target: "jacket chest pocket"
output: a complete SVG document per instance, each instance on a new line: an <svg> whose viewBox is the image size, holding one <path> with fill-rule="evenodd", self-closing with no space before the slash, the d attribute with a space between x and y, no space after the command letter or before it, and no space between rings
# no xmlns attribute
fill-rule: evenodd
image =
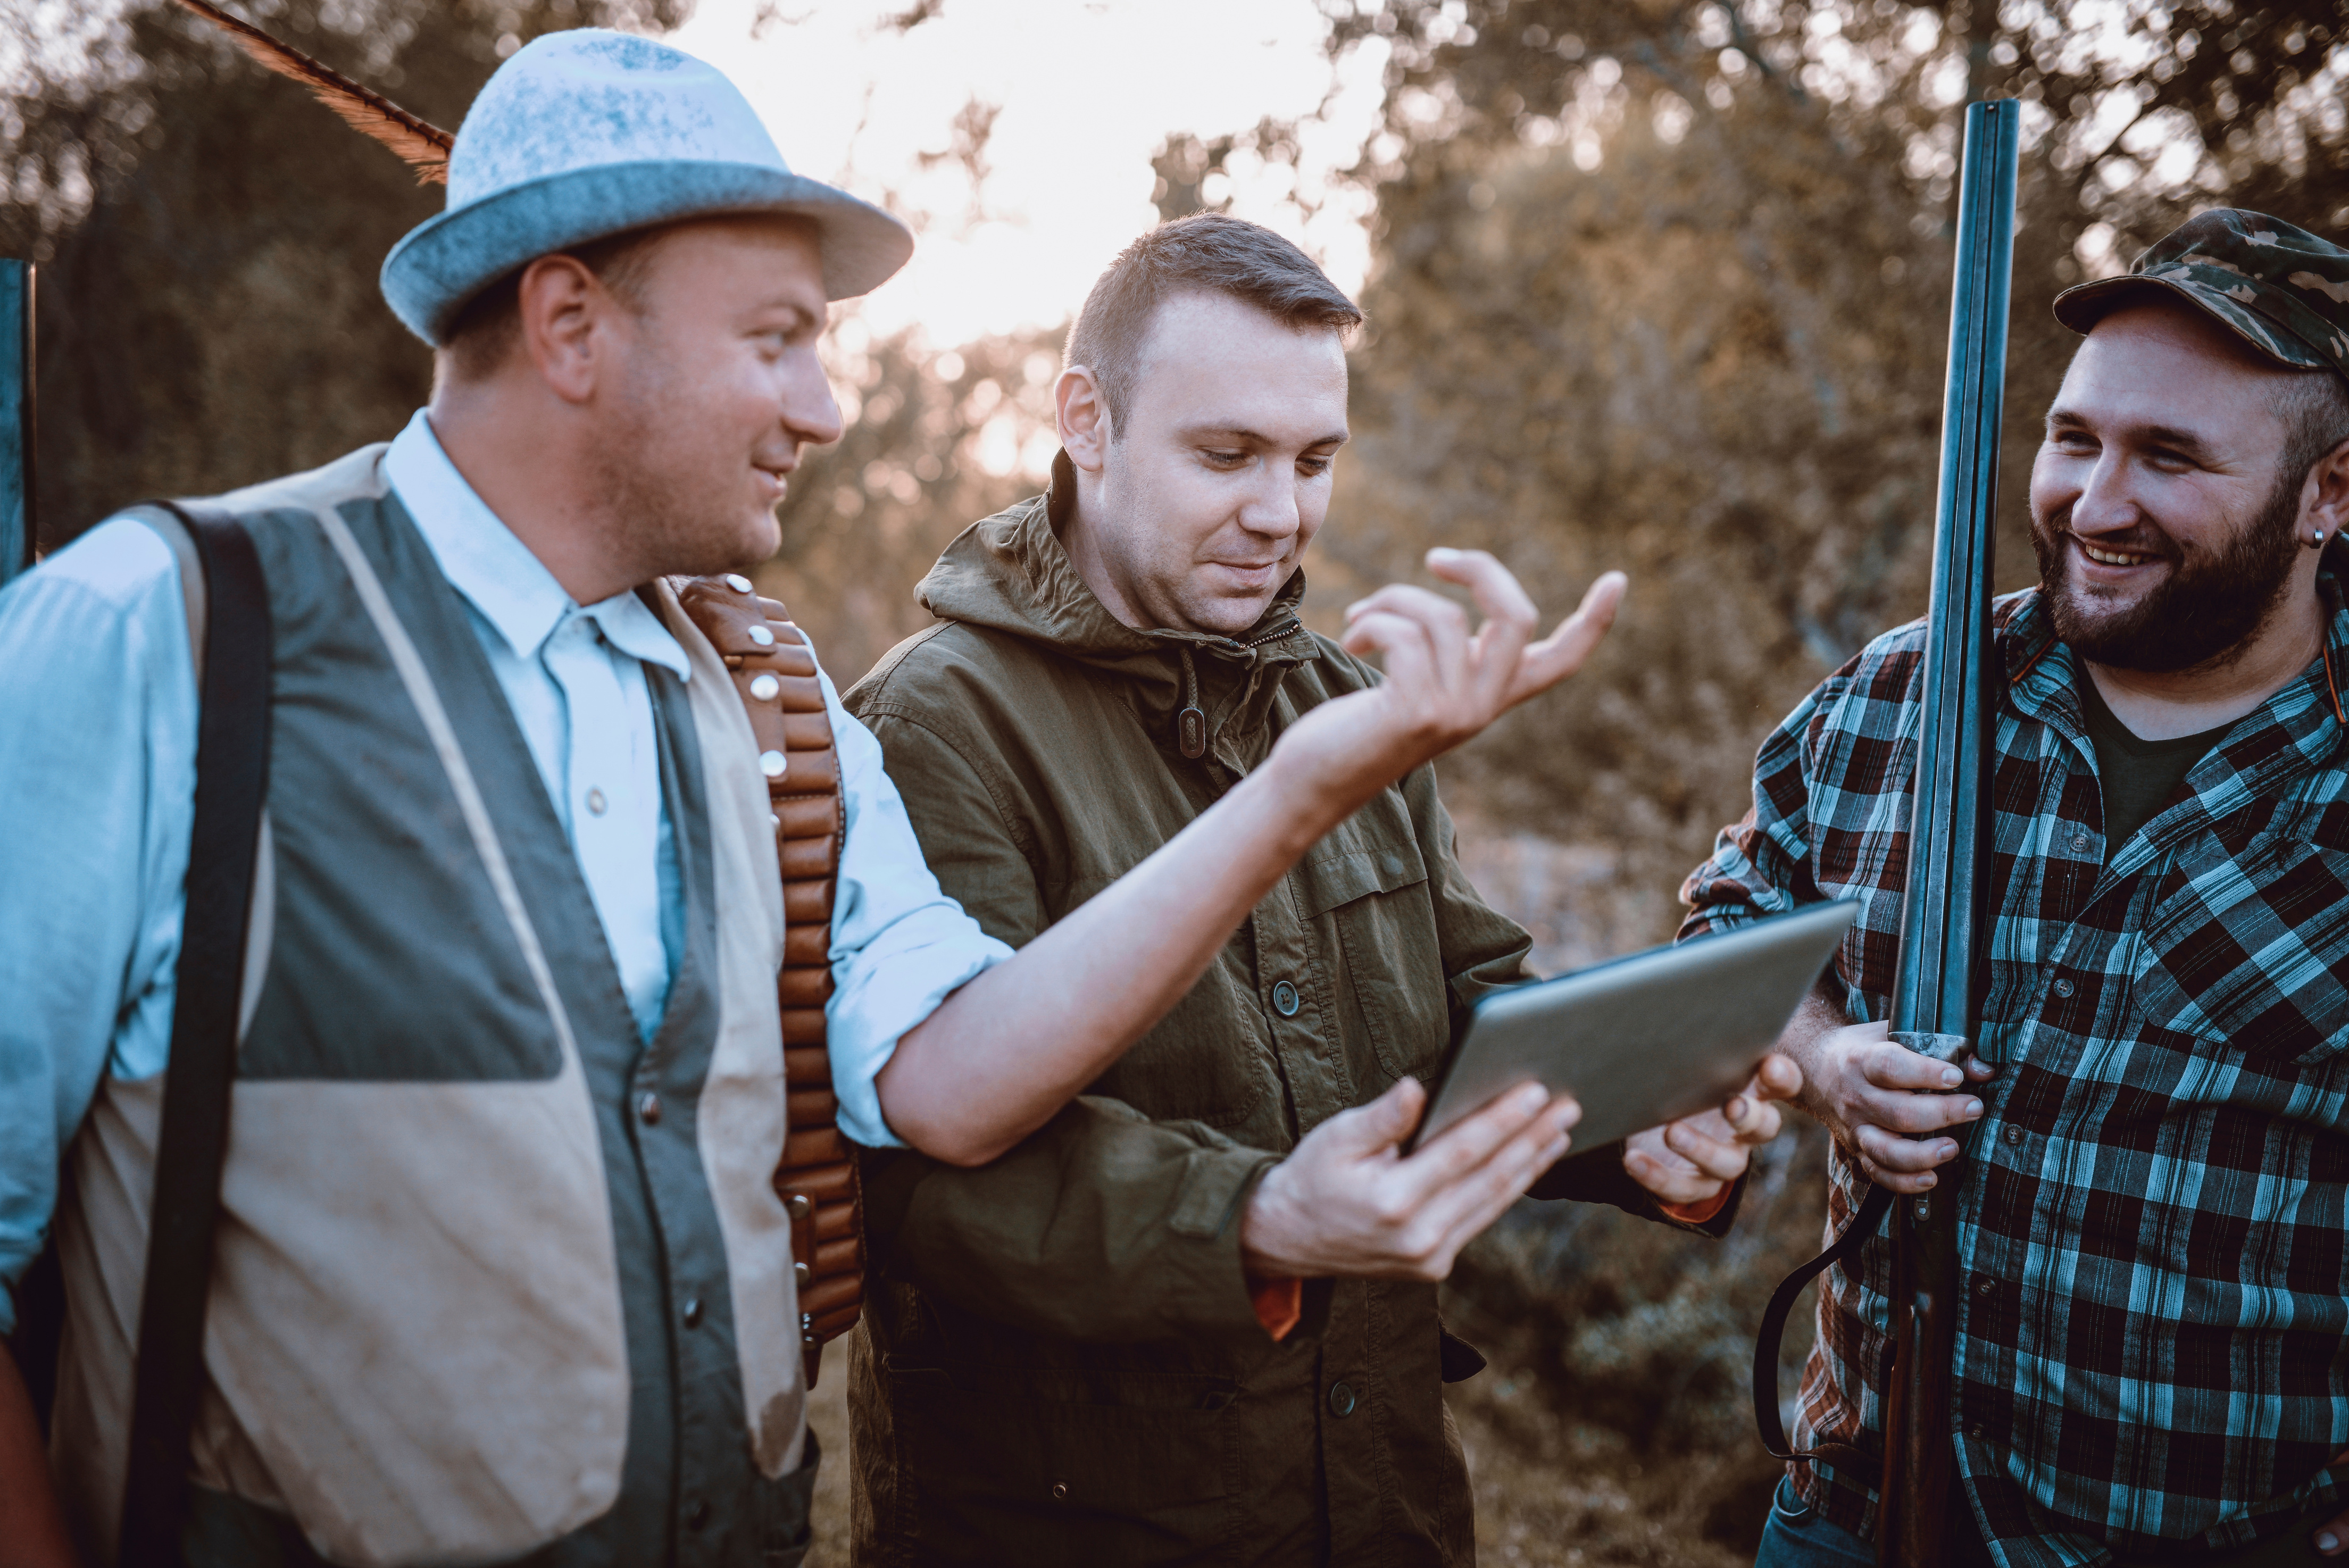
<svg viewBox="0 0 2349 1568"><path fill-rule="evenodd" d="M2135 1006L2144 1026L2213 1042L2243 1056L2247 1066L2268 1073L2329 1063L2349 1045L2349 852L2280 834L2266 834L2231 851L2214 838L2190 843L2162 875L2161 895L2148 920L2133 976Z"/></svg>
<svg viewBox="0 0 2349 1568"><path fill-rule="evenodd" d="M1435 1070L1450 1037L1449 994L1429 873L1402 800L1391 789L1325 840L1291 872L1297 904L1336 1015L1338 1043L1350 1056L1367 1043L1385 1080Z"/></svg>

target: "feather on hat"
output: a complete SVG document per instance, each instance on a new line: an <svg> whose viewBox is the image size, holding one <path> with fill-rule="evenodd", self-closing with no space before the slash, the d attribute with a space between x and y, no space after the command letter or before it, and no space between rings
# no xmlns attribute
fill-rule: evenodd
<svg viewBox="0 0 2349 1568"><path fill-rule="evenodd" d="M544 35L519 51L494 72L453 136L205 0L177 0L183 7L220 27L265 68L296 80L346 120L412 164L420 181L449 186L448 208L405 235L386 258L379 282L388 303L410 330L437 348L460 308L484 287L537 257L625 231L719 214L778 213L806 219L817 229L826 296L835 300L865 294L896 272L912 254L913 234L896 217L830 185L792 172L739 89L713 67L659 41L595 28Z"/></svg>
<svg viewBox="0 0 2349 1568"><path fill-rule="evenodd" d="M415 169L419 184L446 184L454 136L206 0L176 0L184 8L223 30L244 53L268 70L295 80L358 131L385 145Z"/></svg>

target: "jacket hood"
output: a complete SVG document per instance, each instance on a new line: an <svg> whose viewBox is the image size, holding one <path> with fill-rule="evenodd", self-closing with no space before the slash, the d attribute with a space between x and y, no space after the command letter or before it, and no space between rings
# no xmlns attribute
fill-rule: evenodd
<svg viewBox="0 0 2349 1568"><path fill-rule="evenodd" d="M1174 721L1186 704L1186 653L1212 748L1230 765L1245 768L1257 757L1222 757L1229 746L1259 727L1287 669L1322 656L1322 645L1304 627L1296 609L1306 587L1302 567L1294 572L1255 625L1237 638L1200 632L1133 629L1116 619L1083 581L1062 546L1058 531L1073 505L1073 473L1064 453L1055 458L1053 488L973 525L953 540L916 590L919 602L938 618L1019 636L1131 685L1137 707L1155 736L1178 743Z"/></svg>

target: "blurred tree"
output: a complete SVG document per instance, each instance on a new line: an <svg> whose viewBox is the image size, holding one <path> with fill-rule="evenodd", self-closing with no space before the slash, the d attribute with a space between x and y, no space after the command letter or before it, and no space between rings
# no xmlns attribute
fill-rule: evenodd
<svg viewBox="0 0 2349 1568"><path fill-rule="evenodd" d="M61 11L53 0L0 0L0 24L29 42L23 72L0 97L7 178L0 195L0 251L40 261L41 542L53 550L120 504L151 495L204 493L315 465L368 439L388 438L428 394L430 358L381 303L374 271L395 240L442 202L388 152L347 130L292 83L263 72L203 24L163 0L140 0L104 12ZM691 0L283 0L248 9L260 26L451 129L498 61L541 31L595 23L655 31L682 21Z"/></svg>
<svg viewBox="0 0 2349 1568"><path fill-rule="evenodd" d="M1053 451L1051 397L1063 328L988 339L937 352L911 333L874 339L857 316L840 319L826 345L828 365L847 427L842 442L807 452L781 510L782 550L757 576L764 591L783 600L812 638L828 671L843 689L894 644L931 624L912 591L949 541L965 528L1044 488Z"/></svg>
<svg viewBox="0 0 2349 1568"><path fill-rule="evenodd" d="M2073 340L2047 314L2053 294L2089 271L2108 272L2199 205L2249 204L2324 232L2349 220L2349 129L2340 94L2349 4L2100 5L2076 0L1601 4L1599 0L1330 0L1333 50L1379 36L1391 46L1385 119L1356 170L1378 193L1370 328L1355 353L1357 438L1324 547L1317 607L1401 570L1433 538L1497 548L1561 605L1598 569L1623 565L1636 583L1623 623L1591 676L1513 716L1456 761L1472 799L1514 825L1623 846L1622 874L1650 891L1635 943L1670 931L1673 885L1744 803L1759 732L1872 633L1922 611L1944 365L1958 107L1988 92L2028 102L2000 542L2004 586L2032 580L2023 478Z"/></svg>
<svg viewBox="0 0 2349 1568"><path fill-rule="evenodd" d="M1572 946L1618 952L1670 935L1678 882L1748 802L1753 751L1767 727L1870 634L1924 610L1945 362L1959 106L1990 93L2026 100L1999 550L2004 587L2032 581L2024 485L2041 417L2076 342L2047 310L2061 286L2111 272L2198 207L2247 205L2332 235L2349 223L2349 5L2064 0L1748 0L1736 5L1662 0L1329 0L1335 51L1376 36L1390 44L1386 114L1356 170L1378 198L1368 327L1353 354L1355 438L1314 564L1309 612L1322 615L1439 541L1494 547L1556 613L1602 567L1627 567L1634 590L1593 668L1446 760L1481 884L1508 903L1516 861L1569 861L1584 874L1546 879L1609 931L1537 907L1512 910ZM1734 1241L1716 1248L1572 1205L1524 1205L1464 1253L1446 1296L1451 1321L1542 1381L1547 1406L1621 1449L1595 1449L1685 1562L1754 1546L1775 1470L1754 1441L1743 1388L1754 1325L1772 1282L1817 1245L1823 1133L1806 1126L1762 1161ZM1650 1551L1598 1517L1575 1527L1590 1559Z"/></svg>

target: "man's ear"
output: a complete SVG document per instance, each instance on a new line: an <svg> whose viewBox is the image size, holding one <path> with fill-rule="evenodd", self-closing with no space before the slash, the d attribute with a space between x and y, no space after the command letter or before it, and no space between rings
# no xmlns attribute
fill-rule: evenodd
<svg viewBox="0 0 2349 1568"><path fill-rule="evenodd" d="M1054 389L1058 433L1062 446L1077 469L1098 474L1106 463L1108 448L1112 438L1112 418L1093 372L1086 366L1072 366L1061 374Z"/></svg>
<svg viewBox="0 0 2349 1568"><path fill-rule="evenodd" d="M2313 464L2303 486L2302 510L2303 532L2301 542L2309 544L2308 531L2320 531L2327 543L2349 528L2349 439L2344 439Z"/></svg>
<svg viewBox="0 0 2349 1568"><path fill-rule="evenodd" d="M554 254L536 259L526 267L518 284L519 331L529 359L552 391L565 402L585 403L594 394L598 358L610 351L600 330L618 304L585 264L568 255Z"/></svg>

